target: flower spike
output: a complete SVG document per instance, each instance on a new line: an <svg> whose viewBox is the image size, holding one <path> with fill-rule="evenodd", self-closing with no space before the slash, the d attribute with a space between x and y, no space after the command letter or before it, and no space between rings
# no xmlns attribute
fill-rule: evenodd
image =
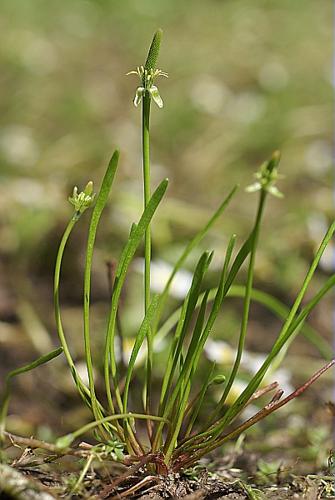
<svg viewBox="0 0 335 500"><path fill-rule="evenodd" d="M158 30L154 36L147 58L145 65L137 67L136 70L129 71L127 75L133 74L138 75L141 81L141 85L136 90L134 100L135 108L141 103L143 97L147 94L151 98L152 98L159 108L163 108L163 101L160 95L157 87L154 83L157 77L162 76L168 78L168 73L156 68L161 39L162 31Z"/></svg>

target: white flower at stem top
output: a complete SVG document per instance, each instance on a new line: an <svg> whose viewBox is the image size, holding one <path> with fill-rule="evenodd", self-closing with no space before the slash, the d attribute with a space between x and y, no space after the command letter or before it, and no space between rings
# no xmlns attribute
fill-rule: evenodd
<svg viewBox="0 0 335 500"><path fill-rule="evenodd" d="M75 211L77 215L81 215L85 210L91 206L93 202L95 197L95 193L93 193L93 182L89 180L83 192L78 193L78 189L77 186L74 187L72 195L68 199L70 203L74 206Z"/></svg>
<svg viewBox="0 0 335 500"><path fill-rule="evenodd" d="M262 190L266 191L276 197L281 198L285 195L280 192L275 184L277 180L283 178L283 176L279 174L277 167L279 163L280 159L280 155L279 151L275 151L269 160L263 163L258 171L253 175L256 177L257 181L246 188L246 192L254 192Z"/></svg>
<svg viewBox="0 0 335 500"><path fill-rule="evenodd" d="M136 90L134 100L134 104L136 108L141 102L146 92L148 92L149 96L152 98L159 108L163 108L163 101L160 95L157 86L153 84L157 77L162 76L167 78L168 74L159 69L146 69L143 65L134 70L128 72L127 75L134 74L138 75L141 80L141 84Z"/></svg>

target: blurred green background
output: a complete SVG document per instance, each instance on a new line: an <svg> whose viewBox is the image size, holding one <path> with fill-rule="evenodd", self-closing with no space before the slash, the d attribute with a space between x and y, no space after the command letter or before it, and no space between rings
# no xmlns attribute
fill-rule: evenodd
<svg viewBox="0 0 335 500"><path fill-rule="evenodd" d="M257 196L243 192L261 163L277 148L282 152L281 172L285 177L278 186L285 194L284 201L270 198L263 226L257 263L257 285L290 303L298 290L314 251L333 213L332 184L332 1L298 0L195 0L187 2L182 0L56 0L0 0L0 273L0 342L14 344L32 330L31 341L41 351L48 345L48 332L54 332L52 313L52 274L57 245L71 210L66 200L75 184L82 188L90 178L98 185L114 147L121 148L121 161L110 203L100 229L94 265L93 301L98 312L95 319L98 332L104 327L108 293L105 259L117 258L132 221L138 219L141 209L140 110L134 108L132 101L137 82L136 77L124 75L143 62L154 31L160 26L165 32L158 66L169 73L169 79L158 82L165 105L163 110L152 107L152 177L154 186L166 175L170 180L168 195L154 221L153 257L172 264L180 254L182 246L201 226L235 183L241 183L240 191L222 219L210 233L202 246L216 249L215 265L219 267L230 232L236 232L240 240L247 234L253 219ZM62 297L66 308L65 321L80 333L80 297L82 286L81 274L85 245L86 217L71 240L64 267ZM139 275L137 288L129 286L128 312L123 319L131 334L142 310ZM331 330L330 298L314 314L314 324L329 339ZM316 289L332 266L332 248L328 248L312 289ZM275 331L268 339L250 345L263 353L275 336ZM256 313L256 329L266 335L267 327ZM23 327L22 337L12 334L12 325ZM227 315L234 327L238 308ZM26 355L15 352L15 363ZM187 265L192 270L196 252Z"/></svg>

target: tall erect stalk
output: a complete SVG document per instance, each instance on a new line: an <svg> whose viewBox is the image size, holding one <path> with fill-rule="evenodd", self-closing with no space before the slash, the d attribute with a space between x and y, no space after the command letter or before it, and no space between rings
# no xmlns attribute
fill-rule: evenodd
<svg viewBox="0 0 335 500"><path fill-rule="evenodd" d="M150 135L149 131L150 119L150 97L147 92L143 98L142 107L142 152L143 176L144 209L146 208L151 194L150 180L151 176L150 171ZM150 272L151 250L151 229L149 225L145 233L145 258L144 281L144 309L146 313L150 303Z"/></svg>
<svg viewBox="0 0 335 500"><path fill-rule="evenodd" d="M158 30L155 34L152 41L145 64L142 80L144 91L142 103L142 154L143 176L144 208L146 208L150 198L151 193L150 152L150 114L151 96L150 87L153 83L153 77L147 78L155 71L161 42L162 31ZM151 230L149 224L145 234L145 261L144 284L144 294L145 314L150 304L150 272L151 250Z"/></svg>
<svg viewBox="0 0 335 500"><path fill-rule="evenodd" d="M135 74L139 76L141 84L138 87L135 94L134 103L136 107L142 102L142 153L144 196L144 209L146 209L150 199L150 192L151 188L150 181L150 114L151 100L152 98L159 108L163 108L163 103L154 80L159 76L168 76L166 73L156 68L157 61L160 48L162 34L162 30L158 29L154 36L144 66L140 66L135 70L129 72L128 74ZM147 312L151 301L150 292L150 288L151 238L151 232L149 223L144 235L145 243L144 288L144 305L145 315ZM150 326L147 333L147 353L145 410L150 414L151 386L151 380L153 353L153 330ZM149 422L148 427L149 435L151 435L150 426Z"/></svg>
<svg viewBox="0 0 335 500"><path fill-rule="evenodd" d="M147 206L151 195L151 188L150 183L151 179L150 168L150 118L151 94L147 88L147 84L152 85L152 81L148 80L148 75L150 75L155 71L161 40L162 31L158 30L155 34L152 41L144 68L143 82L144 92L142 103L142 154L143 176L144 210ZM150 304L150 287L151 271L150 267L151 259L151 229L149 224L145 233L145 254L144 277L144 309L146 314ZM150 414L152 361L153 359L153 349L151 332L149 329L147 337L147 345L148 351L146 375L146 396L145 409ZM148 430L150 426L150 422L148 420Z"/></svg>

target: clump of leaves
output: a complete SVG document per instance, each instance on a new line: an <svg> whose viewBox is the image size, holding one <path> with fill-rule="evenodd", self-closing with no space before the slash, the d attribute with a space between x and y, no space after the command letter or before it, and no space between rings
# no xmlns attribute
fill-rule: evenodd
<svg viewBox="0 0 335 500"><path fill-rule="evenodd" d="M268 370L280 361L288 346L298 332L303 331L316 344L315 333L303 325L309 314L335 283L335 275L330 276L320 290L301 308L306 291L325 249L335 231L335 221L330 225L316 253L292 307L288 310L279 301L253 289L255 260L263 214L268 195L282 196L276 185L280 155L277 151L260 168L256 175L257 181L248 188L249 192L258 192L258 206L251 232L237 251L236 234L230 235L216 289L206 289L205 281L214 253L204 251L195 267L191 286L180 307L164 320L166 302L173 279L189 255L224 211L237 191L237 186L233 187L211 218L187 246L175 265L162 293L152 296L150 284L151 246L151 221L166 192L169 181L165 178L151 194L150 173L150 113L152 100L162 109L163 105L156 82L158 77L168 75L156 67L162 35L160 29L154 36L145 64L130 72L139 76L140 82L135 94L134 105L142 105L142 125L144 210L138 222L132 224L128 238L115 270L103 352L105 398L97 396L91 349L90 316L90 298L92 259L97 229L113 183L119 160L119 151L114 152L97 195L93 195L93 186L90 181L81 194L76 187L70 200L74 210L59 246L54 277L54 297L56 324L61 345L77 389L85 404L91 409L94 421L57 440L55 449L64 453L77 438L93 430L97 443L94 454L109 453L112 458L127 463L150 464L151 472L164 473L192 467L204 456L230 439L234 439L251 426L299 395L335 362L331 360L302 386L286 397L276 382L264 387L262 382ZM95 200L88 231L84 277L83 306L83 333L88 384L83 381L76 368L63 328L59 296L60 277L64 251L71 233L84 212L90 208ZM250 303L255 298L274 311L284 320L276 340L262 365L239 396L231 405L227 404L230 392L238 374L248 328ZM207 375L199 388L197 372L207 339L229 296L236 294L244 299L237 352L229 377L214 374L214 364L210 366ZM120 298L131 262L143 240L145 261L143 293L144 311L143 320L138 330L124 378L121 380L121 363L116 354L116 337L121 335L118 316ZM168 342L168 352L165 372L161 383L158 403L153 397L152 385L155 366L154 344L163 338ZM143 406L136 409L138 389L133 382L140 349L146 345ZM219 403L211 411L206 422L199 421L199 413L206 400L207 392L214 383L222 387ZM272 392L272 399L252 417L241 423L240 418L242 412L252 401ZM244 262L247 266L246 285L235 285ZM146 438L138 431L142 419L146 422ZM327 348L322 351L329 357Z"/></svg>

